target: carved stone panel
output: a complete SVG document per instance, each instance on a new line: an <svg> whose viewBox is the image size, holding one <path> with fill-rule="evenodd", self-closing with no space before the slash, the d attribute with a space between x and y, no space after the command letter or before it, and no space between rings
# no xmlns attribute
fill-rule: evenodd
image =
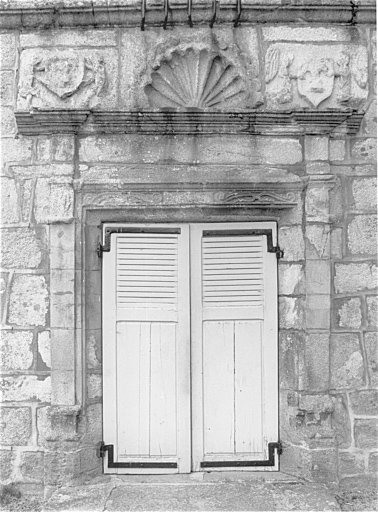
<svg viewBox="0 0 378 512"><path fill-rule="evenodd" d="M103 108L114 108L116 103L117 69L117 60L114 50L101 51L97 50L73 50L43 49L43 53L37 49L27 49L21 53L19 86L18 93L18 109L25 110L32 108L58 108L62 109Z"/></svg>
<svg viewBox="0 0 378 512"><path fill-rule="evenodd" d="M289 44L273 44L268 49L265 56L265 75L267 108L333 108L350 107L357 108L363 105L368 96L367 77L368 68L367 51L365 47L334 45L324 46Z"/></svg>

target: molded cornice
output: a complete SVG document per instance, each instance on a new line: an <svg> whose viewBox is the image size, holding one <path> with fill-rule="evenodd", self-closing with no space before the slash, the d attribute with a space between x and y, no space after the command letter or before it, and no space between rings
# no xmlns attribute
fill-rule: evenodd
<svg viewBox="0 0 378 512"><path fill-rule="evenodd" d="M228 134L232 135L271 134L279 135L296 134L329 134L342 125L344 132L353 135L357 133L364 113L356 110L336 110L312 111L308 110L287 112L266 112L259 111L219 113L215 112L191 111L182 112L174 111L155 111L127 112L123 111L95 112L80 110L73 111L51 110L37 110L30 112L16 112L16 117L19 133L23 135L34 135L64 133L131 133L168 135L172 134L195 135Z"/></svg>
<svg viewBox="0 0 378 512"><path fill-rule="evenodd" d="M65 27L115 27L119 26L126 27L139 26L143 29L152 26L162 26L166 28L184 24L195 25L227 23L241 24L288 23L318 23L329 24L333 23L354 25L363 23L374 24L376 17L376 5L372 0L339 1L333 0L304 0L300 2L293 0L277 0L268 5L264 2L249 4L247 0L235 0L234 4L206 0L192 7L188 0L158 0L147 6L145 0L120 0L109 5L99 5L89 0L75 0L58 2L46 1L43 7L37 0L0 0L0 29L41 29Z"/></svg>

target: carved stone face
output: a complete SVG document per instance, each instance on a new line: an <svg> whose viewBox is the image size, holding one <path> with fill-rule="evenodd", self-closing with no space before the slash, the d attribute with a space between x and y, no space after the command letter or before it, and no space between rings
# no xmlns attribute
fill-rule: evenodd
<svg viewBox="0 0 378 512"><path fill-rule="evenodd" d="M318 105L332 94L334 83L334 68L332 59L317 59L302 66L298 79L298 87L299 93L303 96L316 108Z"/></svg>
<svg viewBox="0 0 378 512"><path fill-rule="evenodd" d="M78 89L84 78L84 63L83 59L71 56L69 57L54 56L45 60L42 67L41 65L36 71L38 80L46 86L51 91L63 99L73 94Z"/></svg>

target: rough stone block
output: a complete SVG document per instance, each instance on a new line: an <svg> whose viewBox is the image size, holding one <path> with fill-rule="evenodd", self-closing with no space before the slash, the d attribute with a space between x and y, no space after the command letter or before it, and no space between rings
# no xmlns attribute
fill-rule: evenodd
<svg viewBox="0 0 378 512"><path fill-rule="evenodd" d="M306 259L315 259L330 258L330 248L331 242L330 227L327 225L320 225L312 224L307 226L306 227Z"/></svg>
<svg viewBox="0 0 378 512"><path fill-rule="evenodd" d="M61 163L48 163L44 162L37 165L12 165L10 168L15 177L21 180L36 178L51 178L50 181L45 180L40 182L44 185L49 183L53 185L62 185L71 183L70 177L72 177L74 172L74 168L73 164Z"/></svg>
<svg viewBox="0 0 378 512"><path fill-rule="evenodd" d="M8 163L12 162L16 162L27 161L31 159L32 154L33 140L29 139L23 137L22 139L7 139L7 143L2 145L1 151L2 153L2 162L3 166Z"/></svg>
<svg viewBox="0 0 378 512"><path fill-rule="evenodd" d="M45 138L37 140L36 154L38 163L39 162L47 162L51 160L51 156L52 143L51 138Z"/></svg>
<svg viewBox="0 0 378 512"><path fill-rule="evenodd" d="M38 268L42 261L42 251L46 250L43 243L44 233L41 229L37 230L26 228L18 228L16 229L3 229L1 235L1 253L2 267L7 268L21 269L28 268Z"/></svg>
<svg viewBox="0 0 378 512"><path fill-rule="evenodd" d="M306 193L306 197L305 208L306 212L307 220L311 222L329 222L329 207L330 209L329 191L328 186L309 186Z"/></svg>
<svg viewBox="0 0 378 512"><path fill-rule="evenodd" d="M0 180L1 204L1 219L3 224L13 224L18 223L20 218L19 213L18 194L16 184L14 180L2 177Z"/></svg>
<svg viewBox="0 0 378 512"><path fill-rule="evenodd" d="M50 400L51 386L51 381L50 377L45 375L41 376L31 375L21 375L19 376L4 376L0 381L0 391L2 395L2 399L4 402L19 401L32 401L49 402Z"/></svg>
<svg viewBox="0 0 378 512"><path fill-rule="evenodd" d="M38 446L43 447L47 446L48 440L52 438L51 417L51 409L50 405L45 407L38 407L36 411L37 411L37 442Z"/></svg>
<svg viewBox="0 0 378 512"><path fill-rule="evenodd" d="M375 211L377 207L377 178L357 178L353 180L352 186L352 190L354 202L354 208L357 210L371 210Z"/></svg>
<svg viewBox="0 0 378 512"><path fill-rule="evenodd" d="M328 160L328 137L312 136L305 136L305 160Z"/></svg>
<svg viewBox="0 0 378 512"><path fill-rule="evenodd" d="M93 471L97 469L99 476L102 472L102 463L98 456L97 457L97 452L95 448L91 447L87 447L80 451L80 470L82 473L91 472L93 475Z"/></svg>
<svg viewBox="0 0 378 512"><path fill-rule="evenodd" d="M304 356L303 357L304 349L304 336L302 332L284 331L280 329L279 338L279 352L280 364L279 362L280 371L279 375L280 381L280 389L298 389L298 379L300 368L304 366L303 362Z"/></svg>
<svg viewBox="0 0 378 512"><path fill-rule="evenodd" d="M331 285L330 270L330 263L327 261L317 260L319 261L309 260L306 263L306 294L329 294Z"/></svg>
<svg viewBox="0 0 378 512"><path fill-rule="evenodd" d="M376 176L377 172L377 168L376 164L368 164L364 165L355 165L353 174L359 175L360 176L371 175Z"/></svg>
<svg viewBox="0 0 378 512"><path fill-rule="evenodd" d="M337 457L336 450L330 448L325 450L314 450L310 451L311 457L311 476L314 481L327 483L329 485L334 482L337 482L338 478L337 471Z"/></svg>
<svg viewBox="0 0 378 512"><path fill-rule="evenodd" d="M46 178L38 179L35 191L35 199L34 212L35 218L38 223L67 222L71 222L73 217L74 194L70 178L65 180L62 178L62 182L52 181Z"/></svg>
<svg viewBox="0 0 378 512"><path fill-rule="evenodd" d="M369 136L377 136L377 100L373 99L367 109L362 122L362 130L360 130L360 133ZM376 75L376 72L373 71L373 75Z"/></svg>
<svg viewBox="0 0 378 512"><path fill-rule="evenodd" d="M75 405L75 374L74 370L53 370L51 375L52 383L51 403L54 405L59 405L66 406Z"/></svg>
<svg viewBox="0 0 378 512"><path fill-rule="evenodd" d="M340 228L335 228L331 230L331 239L330 243L331 249L331 257L335 259L342 259L343 257L344 252L343 245L343 230Z"/></svg>
<svg viewBox="0 0 378 512"><path fill-rule="evenodd" d="M302 228L301 226L293 226L289 227L281 227L279 230L279 234L278 236L280 248L284 251L284 259L288 261L296 261L304 259L304 251L305 247L303 235Z"/></svg>
<svg viewBox="0 0 378 512"><path fill-rule="evenodd" d="M101 285L101 271L87 271L86 274L86 319L87 325L90 325L92 329L101 329L101 297L99 292Z"/></svg>
<svg viewBox="0 0 378 512"><path fill-rule="evenodd" d="M378 484L377 475L370 476L372 475L363 474L365 475L348 476L340 479L339 483L341 490L345 489L350 492L351 491L356 491L360 493L365 491L372 492L370 491L376 492Z"/></svg>
<svg viewBox="0 0 378 512"><path fill-rule="evenodd" d="M75 273L71 270L51 270L50 275L51 299L51 327L54 328L71 329L74 327L75 297L74 293Z"/></svg>
<svg viewBox="0 0 378 512"><path fill-rule="evenodd" d="M365 465L364 458L362 454L358 454L345 452L341 452L339 455L339 470L341 475L350 475L364 473Z"/></svg>
<svg viewBox="0 0 378 512"><path fill-rule="evenodd" d="M378 326L378 297L376 296L367 297L366 302L367 300L368 325L371 329Z"/></svg>
<svg viewBox="0 0 378 512"><path fill-rule="evenodd" d="M14 71L2 71L0 74L0 104L3 106L12 106L14 101L14 92L15 88L14 81Z"/></svg>
<svg viewBox="0 0 378 512"><path fill-rule="evenodd" d="M3 331L1 334L1 371L22 370L30 369L33 362L33 351L32 347L33 339L33 333L28 331L19 331L11 332Z"/></svg>
<svg viewBox="0 0 378 512"><path fill-rule="evenodd" d="M305 290L305 282L304 275L303 266L299 264L283 264L283 263L279 265L279 295L294 295L303 294Z"/></svg>
<svg viewBox="0 0 378 512"><path fill-rule="evenodd" d="M378 390L363 390L350 393L350 401L353 412L356 415L364 415L371 416L378 415Z"/></svg>
<svg viewBox="0 0 378 512"><path fill-rule="evenodd" d="M305 313L304 308L304 303L302 299L289 297L280 297L279 302L279 307L280 329L297 329L299 330L304 329L304 317Z"/></svg>
<svg viewBox="0 0 378 512"><path fill-rule="evenodd" d="M101 352L102 346L102 341L101 330L87 330L86 335L87 340L86 343L86 355L87 367L90 369L101 369L101 364L102 356Z"/></svg>
<svg viewBox="0 0 378 512"><path fill-rule="evenodd" d="M86 431L85 438L86 436L86 441L93 445L102 440L103 439L102 424L102 417L103 413L102 408L102 403L95 403L87 406L85 415L86 421Z"/></svg>
<svg viewBox="0 0 378 512"><path fill-rule="evenodd" d="M306 324L307 328L314 329L329 329L330 325L330 300L329 296L325 295L318 295L312 294L306 296Z"/></svg>
<svg viewBox="0 0 378 512"><path fill-rule="evenodd" d="M346 153L346 141L341 139L331 139L329 143L329 151L330 155L329 156L331 161L341 161L345 159Z"/></svg>
<svg viewBox="0 0 378 512"><path fill-rule="evenodd" d="M37 343L39 359L37 365L41 364L41 368L37 366L37 369L41 370L45 370L51 368L51 353L50 332L48 331L43 331L38 333Z"/></svg>
<svg viewBox="0 0 378 512"><path fill-rule="evenodd" d="M367 138L365 139L353 139L351 143L352 150L351 151L352 157L358 160L375 161L377 152L377 140L374 138Z"/></svg>
<svg viewBox="0 0 378 512"><path fill-rule="evenodd" d="M355 443L358 448L365 448L375 449L377 448L378 430L378 419L355 419L354 428Z"/></svg>
<svg viewBox="0 0 378 512"><path fill-rule="evenodd" d="M75 246L75 228L74 224L55 224L50 226L50 269L60 269L73 270L75 267L75 252L74 254Z"/></svg>
<svg viewBox="0 0 378 512"><path fill-rule="evenodd" d="M312 175L331 174L331 168L329 163L325 161L308 161L308 164L307 162L305 168L307 174Z"/></svg>
<svg viewBox="0 0 378 512"><path fill-rule="evenodd" d="M267 27L263 27L263 35L264 39L272 41L284 40L289 41L301 41L305 42L314 41L322 42L327 41L350 41L351 37L351 34L349 30L343 27L312 27L308 26L304 27L272 26Z"/></svg>
<svg viewBox="0 0 378 512"><path fill-rule="evenodd" d="M376 265L365 263L351 263L347 264L341 263L335 263L335 271L334 284L336 293L345 293L354 292L366 289L373 289L377 287L377 278L378 278Z"/></svg>
<svg viewBox="0 0 378 512"><path fill-rule="evenodd" d="M11 289L10 296L10 300L8 318L9 323L21 326L36 325L45 325L46 321L46 316L48 308L48 292L44 276L19 275L14 278Z"/></svg>
<svg viewBox="0 0 378 512"><path fill-rule="evenodd" d="M111 29L82 30L64 29L63 28L58 30L40 31L36 32L24 33L20 34L20 44L21 48L44 47L66 46L70 48L75 47L91 47L89 46L97 47L116 46L116 31Z"/></svg>
<svg viewBox="0 0 378 512"><path fill-rule="evenodd" d="M23 446L28 444L32 431L32 423L31 411L29 407L7 407L3 406L0 410L1 425L0 434L0 444L4 446Z"/></svg>
<svg viewBox="0 0 378 512"><path fill-rule="evenodd" d="M53 370L68 371L73 371L75 367L75 331L72 329L51 329L51 361Z"/></svg>
<svg viewBox="0 0 378 512"><path fill-rule="evenodd" d="M0 478L1 482L3 482L11 478L12 473L13 471L13 467L15 460L15 451L10 449L11 450L0 450Z"/></svg>
<svg viewBox="0 0 378 512"><path fill-rule="evenodd" d="M375 215L360 215L353 218L348 225L348 248L352 254L376 254L377 250L377 219Z"/></svg>
<svg viewBox="0 0 378 512"><path fill-rule="evenodd" d="M16 122L13 110L13 108L4 106L0 108L0 131L2 137L13 137L17 130L16 126Z"/></svg>
<svg viewBox="0 0 378 512"><path fill-rule="evenodd" d="M74 157L75 147L75 140L74 136L70 135L63 135L63 134L56 137L53 137L52 141L53 149L53 160L58 161L66 162L68 161L72 161Z"/></svg>
<svg viewBox="0 0 378 512"><path fill-rule="evenodd" d="M40 451L24 451L21 455L20 470L23 478L27 480L39 481L43 482L44 478L44 453Z"/></svg>
<svg viewBox="0 0 378 512"><path fill-rule="evenodd" d="M376 332L372 332L370 333L365 333L364 339L367 359L367 363L369 371L370 382L372 386L378 386L378 336Z"/></svg>
<svg viewBox="0 0 378 512"><path fill-rule="evenodd" d="M336 327L339 328L351 330L359 329L361 327L362 323L361 300L358 298L351 298L349 299L336 299L333 301Z"/></svg>
<svg viewBox="0 0 378 512"><path fill-rule="evenodd" d="M91 400L96 400L102 397L102 379L101 375L97 374L89 374L87 380L87 391L88 399Z"/></svg>
<svg viewBox="0 0 378 512"><path fill-rule="evenodd" d="M0 58L2 69L11 69L15 67L16 61L17 52L16 43L16 37L14 33L4 33L0 35Z"/></svg>
<svg viewBox="0 0 378 512"><path fill-rule="evenodd" d="M361 351L358 335L349 333L341 334L332 334L331 339L330 366L331 376L331 389L338 389L347 388L351 389L364 385L364 370L363 357Z"/></svg>
<svg viewBox="0 0 378 512"><path fill-rule="evenodd" d="M336 443L339 449L348 449L351 445L351 424L348 401L345 394L333 396L334 402L334 409L332 417L332 425L335 431L335 435Z"/></svg>
<svg viewBox="0 0 378 512"><path fill-rule="evenodd" d="M309 391L318 391L327 390L329 387L329 333L313 333L307 335L305 339L305 362L302 379L303 385L300 387Z"/></svg>
<svg viewBox="0 0 378 512"><path fill-rule="evenodd" d="M369 472L374 473L376 474L378 471L378 452L374 452L369 454L368 464L368 468Z"/></svg>

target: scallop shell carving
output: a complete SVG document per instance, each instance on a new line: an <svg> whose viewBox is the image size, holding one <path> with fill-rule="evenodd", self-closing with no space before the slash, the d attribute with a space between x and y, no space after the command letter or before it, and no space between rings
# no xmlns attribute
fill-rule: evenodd
<svg viewBox="0 0 378 512"><path fill-rule="evenodd" d="M233 107L242 101L246 99L247 93L245 84L235 66L226 62L221 56L212 54L206 50L197 51L190 49L183 54L175 50L169 60L164 61L158 69L151 74L151 83L144 88L152 106L156 108L199 109L225 109Z"/></svg>

